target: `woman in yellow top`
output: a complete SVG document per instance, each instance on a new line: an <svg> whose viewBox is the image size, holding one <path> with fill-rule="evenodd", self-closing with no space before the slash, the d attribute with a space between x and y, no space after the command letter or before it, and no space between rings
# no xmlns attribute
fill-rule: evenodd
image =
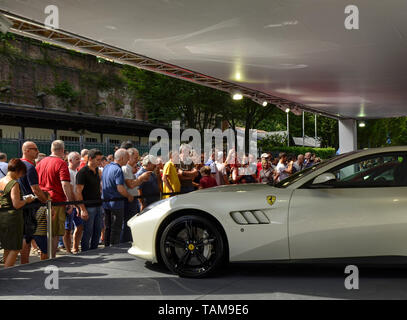
<svg viewBox="0 0 407 320"><path fill-rule="evenodd" d="M180 181L178 175L178 171L174 163L174 162L178 162L178 153L174 152L170 152L169 155L170 159L165 165L163 171L163 193L167 193L180 192L181 186ZM166 195L168 196L163 196L163 199L170 197L170 196Z"/></svg>

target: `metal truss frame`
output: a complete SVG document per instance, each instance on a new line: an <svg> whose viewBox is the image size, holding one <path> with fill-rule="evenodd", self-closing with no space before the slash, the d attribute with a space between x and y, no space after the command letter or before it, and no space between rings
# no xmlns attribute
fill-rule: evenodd
<svg viewBox="0 0 407 320"><path fill-rule="evenodd" d="M334 115L291 101L269 94L232 83L183 68L122 49L112 46L59 29L52 29L42 24L24 17L19 16L0 9L0 14L3 14L12 24L9 31L16 34L35 39L96 56L116 63L130 65L136 67L187 81L233 94L237 92L261 105L266 101L278 107L284 111L288 108L296 115L300 115L304 111L326 116L327 117L338 119L343 118L338 114Z"/></svg>

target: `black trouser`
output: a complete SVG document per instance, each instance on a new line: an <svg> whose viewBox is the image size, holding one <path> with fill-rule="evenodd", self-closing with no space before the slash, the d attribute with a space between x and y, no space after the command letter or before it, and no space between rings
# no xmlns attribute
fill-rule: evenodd
<svg viewBox="0 0 407 320"><path fill-rule="evenodd" d="M115 245L120 243L120 237L122 229L124 214L124 208L119 209L105 209L105 246L107 247L111 245Z"/></svg>
<svg viewBox="0 0 407 320"><path fill-rule="evenodd" d="M132 241L132 237L130 228L127 226L127 222L135 215L139 212L139 203L138 199L134 199L133 202L129 203L128 200L125 200L124 207L124 213L122 231L120 238L120 243L130 242Z"/></svg>

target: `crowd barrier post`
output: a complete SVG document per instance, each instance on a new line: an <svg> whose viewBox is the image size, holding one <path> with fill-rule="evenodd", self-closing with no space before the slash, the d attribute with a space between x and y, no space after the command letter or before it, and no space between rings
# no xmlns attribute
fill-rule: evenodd
<svg viewBox="0 0 407 320"><path fill-rule="evenodd" d="M52 228L52 202L53 201L49 200L47 202L47 248L48 256L51 260L52 256L53 245Z"/></svg>

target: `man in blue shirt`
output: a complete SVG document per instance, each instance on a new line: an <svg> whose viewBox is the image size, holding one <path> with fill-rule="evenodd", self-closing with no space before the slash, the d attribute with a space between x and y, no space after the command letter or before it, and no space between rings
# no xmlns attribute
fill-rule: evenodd
<svg viewBox="0 0 407 320"><path fill-rule="evenodd" d="M39 152L36 144L30 141L26 141L22 147L23 158L21 159L26 166L27 170L26 175L19 179L20 188L24 196L30 194L34 195L43 203L47 202L47 197L44 192L40 189L38 175L35 166L35 160ZM33 239L33 230L29 230L25 227L24 232L23 248L21 252L21 264L25 264L29 263L29 256L31 248L31 242ZM24 215L29 215L34 216L36 209L24 209Z"/></svg>
<svg viewBox="0 0 407 320"><path fill-rule="evenodd" d="M123 149L118 149L114 155L114 162L111 163L104 167L102 175L102 197L104 200L124 197L130 202L134 201L134 197L128 193L125 187L125 182L122 167L127 164L129 157L127 150ZM103 202L103 207L105 210L105 224L106 228L105 233L105 246L115 245L120 243L120 236L122 229L124 214L124 200L116 201Z"/></svg>
<svg viewBox="0 0 407 320"><path fill-rule="evenodd" d="M215 149L214 151L212 151L211 155L207 162L206 161L205 166L209 166L211 169L211 174L213 178L215 178L218 170L217 169L216 163L215 160L215 156L217 152Z"/></svg>

